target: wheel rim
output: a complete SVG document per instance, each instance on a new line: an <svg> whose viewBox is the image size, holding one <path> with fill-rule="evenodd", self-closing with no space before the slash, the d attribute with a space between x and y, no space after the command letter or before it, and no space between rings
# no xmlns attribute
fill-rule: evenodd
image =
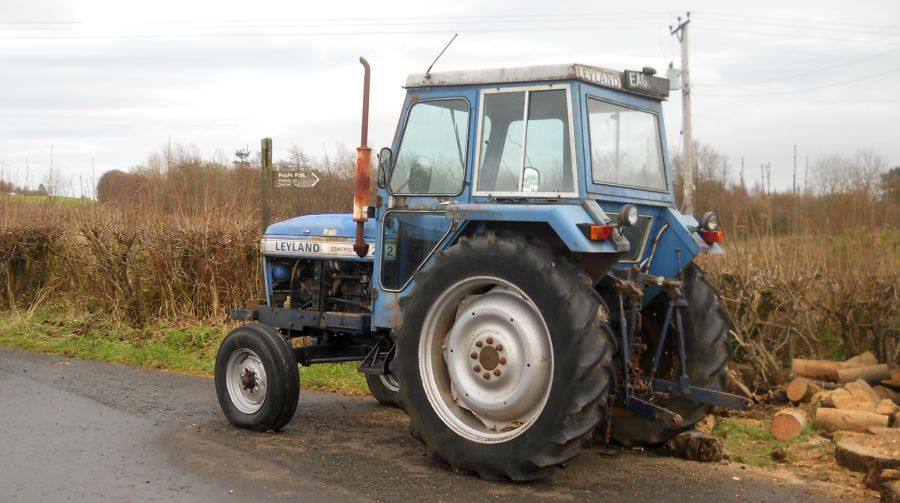
<svg viewBox="0 0 900 503"><path fill-rule="evenodd" d="M226 365L226 385L231 401L240 412L247 414L253 414L260 410L266 400L267 382L265 369L258 355L250 349L242 348L232 353Z"/></svg>
<svg viewBox="0 0 900 503"><path fill-rule="evenodd" d="M541 414L549 396L553 373L553 350L548 328L537 307L518 287L500 278L483 276L464 279L445 290L430 307L423 324L419 347L419 370L425 392L433 408L444 423L459 435L478 443L497 443L507 441L525 432Z"/></svg>
<svg viewBox="0 0 900 503"><path fill-rule="evenodd" d="M380 381L385 388L389 391L395 393L399 391L399 383L394 375L390 374L385 375L379 375Z"/></svg>

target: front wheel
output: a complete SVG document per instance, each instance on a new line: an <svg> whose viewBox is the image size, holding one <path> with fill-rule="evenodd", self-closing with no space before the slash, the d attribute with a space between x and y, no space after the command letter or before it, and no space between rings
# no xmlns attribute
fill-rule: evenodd
<svg viewBox="0 0 900 503"><path fill-rule="evenodd" d="M399 407L399 401L398 397L399 387L399 383L393 374L374 375L366 373L365 378L370 391L379 404L391 407Z"/></svg>
<svg viewBox="0 0 900 503"><path fill-rule="evenodd" d="M271 327L257 323L250 323L239 327L230 332L223 341L217 355L215 371L215 384L218 400L225 416L232 425L257 431L277 431L289 422L295 413L299 396L299 371L291 345Z"/></svg>
<svg viewBox="0 0 900 503"><path fill-rule="evenodd" d="M565 257L555 253L546 245L511 235L497 237L489 236L462 240L441 254L415 276L416 287L397 332L397 355L395 359L401 402L410 417L410 432L425 444L430 455L448 463L455 470L473 471L487 479L533 480L547 476L573 459L588 441L592 431L606 415L612 374L611 357L615 349L607 318L607 309L587 278Z"/></svg>

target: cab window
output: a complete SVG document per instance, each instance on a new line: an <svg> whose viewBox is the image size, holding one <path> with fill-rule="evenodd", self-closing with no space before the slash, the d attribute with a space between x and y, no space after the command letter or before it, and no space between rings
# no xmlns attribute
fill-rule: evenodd
<svg viewBox="0 0 900 503"><path fill-rule="evenodd" d="M465 99L445 99L415 103L410 110L389 184L392 194L429 194L456 195L462 191L465 174L468 137L469 105Z"/></svg>
<svg viewBox="0 0 900 503"><path fill-rule="evenodd" d="M591 157L593 180L600 183L646 188L656 190L667 190L659 129L658 117L654 114L640 110L628 108L589 97L588 104Z"/></svg>
<svg viewBox="0 0 900 503"><path fill-rule="evenodd" d="M574 183L567 93L565 89L484 93L484 98L477 191L492 193L574 193Z"/></svg>

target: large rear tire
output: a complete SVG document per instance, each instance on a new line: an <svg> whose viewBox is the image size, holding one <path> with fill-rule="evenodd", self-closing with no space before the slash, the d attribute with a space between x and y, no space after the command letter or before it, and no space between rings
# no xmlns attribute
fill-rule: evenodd
<svg viewBox="0 0 900 503"><path fill-rule="evenodd" d="M606 306L591 286L590 279L563 256L554 253L548 246L510 234L498 238L492 236L464 238L415 274L415 291L405 309L401 326L396 330L397 354L394 361L400 386L400 401L410 418L410 433L426 445L428 454L449 464L455 471L472 471L487 479L531 480L546 477L572 460L589 441L591 433L608 413L608 393L612 378L612 355L615 349Z"/></svg>
<svg viewBox="0 0 900 503"><path fill-rule="evenodd" d="M687 372L692 385L721 390L725 388L727 377L727 366L730 360L731 350L728 339L729 319L720 302L717 292L697 265L691 263L684 270L684 295L688 305L683 310L683 324L688 367ZM619 408L613 411L611 437L625 446L661 444L681 432L690 429L708 413L710 406L681 398L673 398L656 402L682 416L684 425L679 429L669 429L658 423L639 417ZM641 336L649 348L648 354L654 351L662 329L668 300L667 296L661 294L643 310ZM666 351L657 377L674 380L677 376L678 368L674 342L674 333L670 327ZM644 370L649 371L650 365L649 354L641 362Z"/></svg>
<svg viewBox="0 0 900 503"><path fill-rule="evenodd" d="M218 351L215 370L215 384L218 400L225 416L232 425L257 431L277 431L287 424L295 413L299 396L299 372L293 350L288 342L270 327L259 323L249 323L236 328L225 337Z"/></svg>

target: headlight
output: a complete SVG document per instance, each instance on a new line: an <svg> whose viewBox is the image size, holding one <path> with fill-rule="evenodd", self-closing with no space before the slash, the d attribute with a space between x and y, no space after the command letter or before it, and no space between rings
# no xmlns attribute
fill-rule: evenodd
<svg viewBox="0 0 900 503"><path fill-rule="evenodd" d="M717 213L711 211L705 213L702 217L700 224L701 229L710 231L714 231L718 230L719 226L718 217Z"/></svg>
<svg viewBox="0 0 900 503"><path fill-rule="evenodd" d="M618 216L618 224L621 226L626 226L631 227L637 225L639 216L638 213L638 208L632 204L626 204L621 207Z"/></svg>

